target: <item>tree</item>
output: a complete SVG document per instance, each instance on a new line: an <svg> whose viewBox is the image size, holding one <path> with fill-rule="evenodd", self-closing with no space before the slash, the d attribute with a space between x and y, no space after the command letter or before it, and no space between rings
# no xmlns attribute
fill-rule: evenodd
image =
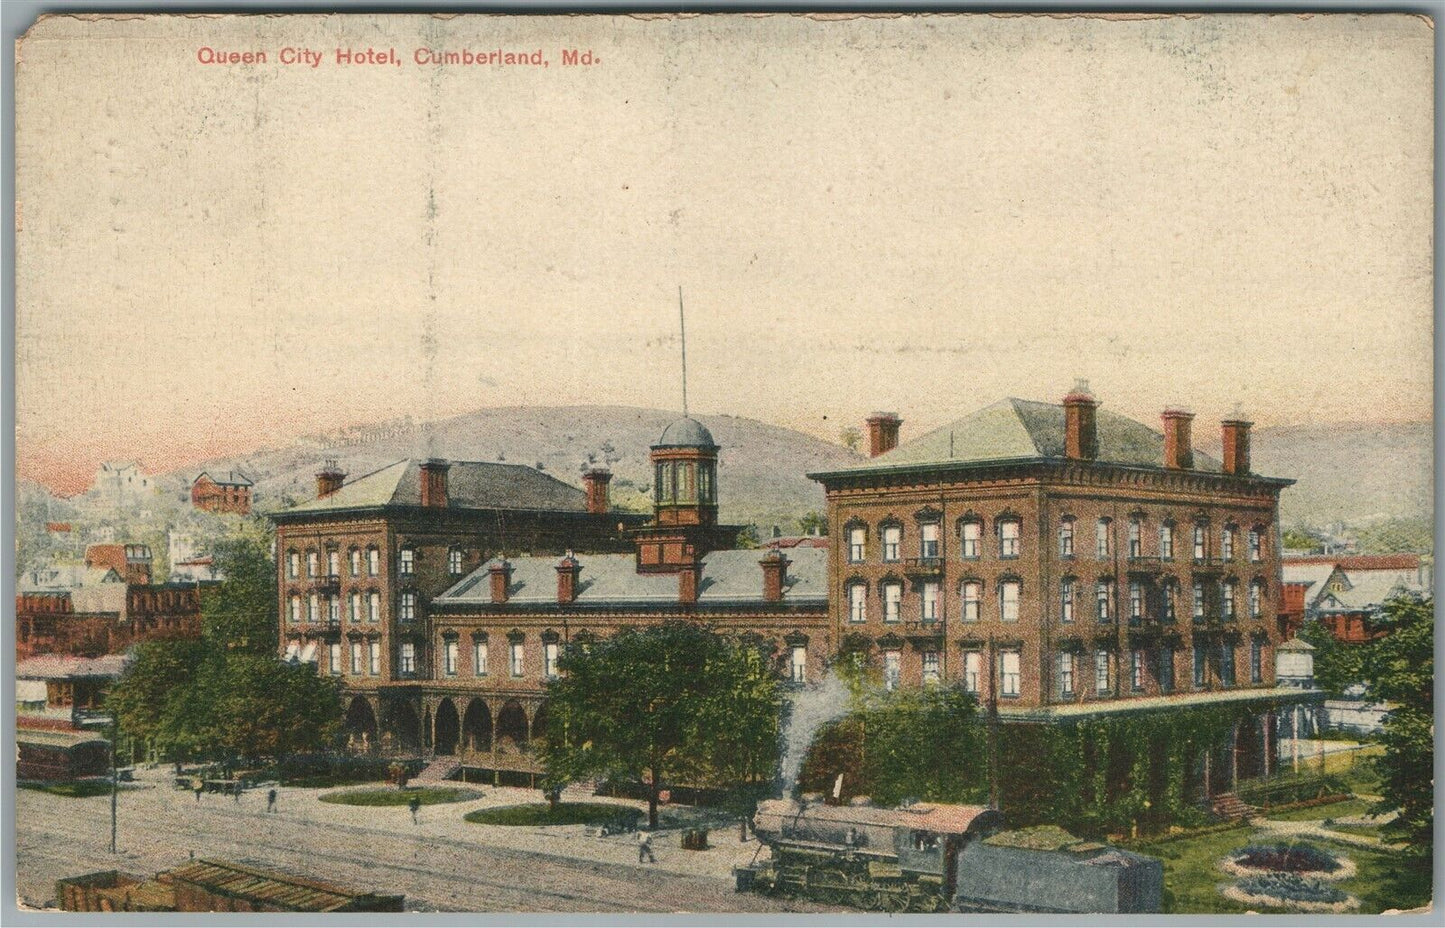
<svg viewBox="0 0 1445 928"><path fill-rule="evenodd" d="M115 715L119 725L130 737L148 742L163 754L172 754L169 726L176 711L172 701L183 699L185 690L194 678L205 657L205 647L201 641L178 639L142 642L134 648L131 660L123 674L107 695L106 705Z"/></svg>
<svg viewBox="0 0 1445 928"><path fill-rule="evenodd" d="M1333 696L1343 695L1346 689L1363 682L1363 662L1365 646L1341 643L1327 627L1316 621L1309 621L1302 626L1298 634L1299 638L1314 647L1313 661L1315 685Z"/></svg>
<svg viewBox="0 0 1445 928"><path fill-rule="evenodd" d="M230 533L211 541L210 546L215 565L225 579L216 589L202 592L202 636L217 650L238 650L260 655L275 655L278 646L277 579L272 553L273 534L262 520L247 520Z"/></svg>
<svg viewBox="0 0 1445 928"><path fill-rule="evenodd" d="M805 535L813 534L815 529L819 535L826 534L828 526L826 514L815 511L811 511L798 518L799 533Z"/></svg>
<svg viewBox="0 0 1445 928"><path fill-rule="evenodd" d="M861 442L862 436L861 431L856 427L852 426L848 426L841 429L839 435L841 443L853 451L857 451Z"/></svg>
<svg viewBox="0 0 1445 928"><path fill-rule="evenodd" d="M1391 704L1384 721L1384 755L1375 761L1382 778L1381 800L1376 806L1376 812L1398 810L1398 817L1389 827L1405 837L1413 854L1428 861L1432 857L1433 811L1433 685L1434 621L1433 598L1406 593L1386 601L1375 625L1387 634L1366 646L1362 667L1369 695Z"/></svg>
<svg viewBox="0 0 1445 928"><path fill-rule="evenodd" d="M548 789L587 777L621 778L648 784L650 826L657 827L658 789L671 780L713 784L770 777L775 766L781 705L778 674L757 650L694 623L678 622L636 630L625 629L611 638L569 648L559 662L560 676L548 683L548 735L542 753Z"/></svg>

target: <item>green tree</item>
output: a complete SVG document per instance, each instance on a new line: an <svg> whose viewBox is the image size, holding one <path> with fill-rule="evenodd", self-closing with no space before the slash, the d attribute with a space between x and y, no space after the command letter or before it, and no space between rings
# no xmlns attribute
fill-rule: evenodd
<svg viewBox="0 0 1445 928"><path fill-rule="evenodd" d="M1282 538L1283 547L1287 549L1313 552L1321 547L1323 540L1318 534L1308 529L1300 528L1292 528L1284 530Z"/></svg>
<svg viewBox="0 0 1445 928"><path fill-rule="evenodd" d="M987 783L985 732L978 716L976 699L958 687L933 687L902 689L872 697L860 716L864 732L862 774L874 801L890 806L907 799L948 802L986 801Z"/></svg>
<svg viewBox="0 0 1445 928"><path fill-rule="evenodd" d="M1333 696L1341 696L1348 687L1363 683L1363 663L1366 647L1339 642L1328 628L1318 622L1310 621L1301 626L1298 637L1315 648L1313 659L1315 685Z"/></svg>
<svg viewBox="0 0 1445 928"><path fill-rule="evenodd" d="M119 725L130 737L147 742L164 755L174 754L170 729L179 710L172 702L183 701L185 693L203 663L206 651L203 643L195 640L168 639L140 643L134 650L131 660L124 673L107 695L106 705L115 715Z"/></svg>
<svg viewBox="0 0 1445 928"><path fill-rule="evenodd" d="M1387 600L1375 625L1387 634L1366 646L1362 669L1370 695L1390 704L1381 738L1386 753L1375 762L1382 779L1377 811L1399 810L1391 828L1404 836L1417 858L1431 859L1433 846L1433 684L1434 620L1433 597L1406 594Z"/></svg>
<svg viewBox="0 0 1445 928"><path fill-rule="evenodd" d="M743 549L754 549L759 548L762 542L757 524L749 523L740 529L736 538L736 547Z"/></svg>
<svg viewBox="0 0 1445 928"><path fill-rule="evenodd" d="M650 826L657 827L658 791L664 783L676 780L717 785L770 777L776 764L781 699L777 672L757 648L722 636L711 629L691 623L679 622L637 630L623 630L611 638L569 648L559 662L560 676L548 683L548 734L542 753L548 789L591 777L620 778L648 784Z"/></svg>
<svg viewBox="0 0 1445 928"><path fill-rule="evenodd" d="M819 535L827 533L827 519L824 513L816 511L810 511L802 516L797 520L800 534L807 535L812 534L816 531Z"/></svg>
<svg viewBox="0 0 1445 928"><path fill-rule="evenodd" d="M272 553L273 535L262 520L247 520L225 535L211 541L210 546L215 565L225 579L216 589L202 592L202 636L217 650L236 650L263 655L275 655L278 646L277 579Z"/></svg>

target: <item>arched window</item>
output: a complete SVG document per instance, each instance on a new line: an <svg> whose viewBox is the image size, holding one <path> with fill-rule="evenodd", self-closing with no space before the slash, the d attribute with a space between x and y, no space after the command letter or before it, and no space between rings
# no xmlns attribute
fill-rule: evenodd
<svg viewBox="0 0 1445 928"><path fill-rule="evenodd" d="M1263 581L1256 579L1250 582L1249 591L1249 607L1250 617L1256 619L1261 618L1263 614L1263 602L1264 586Z"/></svg>
<svg viewBox="0 0 1445 928"><path fill-rule="evenodd" d="M999 544L999 554L1000 558L1010 559L1019 557L1020 553L1021 523L1017 518L1006 518L996 522Z"/></svg>
<svg viewBox="0 0 1445 928"><path fill-rule="evenodd" d="M854 581L849 583L847 587L849 610L848 616L851 623L861 623L866 621L866 607L867 585L865 581Z"/></svg>
<svg viewBox="0 0 1445 928"><path fill-rule="evenodd" d="M1165 560L1172 560L1174 556L1174 523L1166 522L1160 525L1159 534L1159 556Z"/></svg>
<svg viewBox="0 0 1445 928"><path fill-rule="evenodd" d="M1060 621L1066 624L1074 622L1074 597L1075 579L1071 577L1063 577L1060 582Z"/></svg>
<svg viewBox="0 0 1445 928"><path fill-rule="evenodd" d="M1074 518L1065 516L1061 521L1058 533L1059 557L1070 558L1074 557L1074 534L1075 522Z"/></svg>
<svg viewBox="0 0 1445 928"><path fill-rule="evenodd" d="M1112 606L1114 581L1108 578L1104 578L1097 581L1096 586L1096 611L1098 622L1103 623L1112 622L1114 617Z"/></svg>
<svg viewBox="0 0 1445 928"><path fill-rule="evenodd" d="M975 560L981 557L981 540L982 526L981 522L975 519L969 519L960 523L960 556L965 559Z"/></svg>
<svg viewBox="0 0 1445 928"><path fill-rule="evenodd" d="M902 584L895 581L889 581L881 584L880 588L883 605L883 621L891 623L900 621L901 613Z"/></svg>
<svg viewBox="0 0 1445 928"><path fill-rule="evenodd" d="M1111 521L1108 517L1102 517L1096 524L1096 558L1106 560L1112 556Z"/></svg>
<svg viewBox="0 0 1445 928"><path fill-rule="evenodd" d="M350 576L354 578L361 575L362 567L362 558L360 548L352 547L349 551L349 564Z"/></svg>
<svg viewBox="0 0 1445 928"><path fill-rule="evenodd" d="M464 553L462 549L453 547L448 551L448 569L450 574L455 577L463 574L464 564Z"/></svg>
<svg viewBox="0 0 1445 928"><path fill-rule="evenodd" d="M398 571L401 576L406 577L412 576L415 572L416 553L414 549L408 546L400 549L398 563Z"/></svg>
<svg viewBox="0 0 1445 928"><path fill-rule="evenodd" d="M965 580L961 586L961 591L963 610L963 621L972 623L981 621L981 608L983 584L976 580Z"/></svg>
<svg viewBox="0 0 1445 928"><path fill-rule="evenodd" d="M295 549L288 551L287 560L287 575L289 579L298 579L300 571L300 557L299 553Z"/></svg>
<svg viewBox="0 0 1445 928"><path fill-rule="evenodd" d="M289 619L292 624L299 624L302 619L302 603L300 595L292 594L289 598Z"/></svg>
<svg viewBox="0 0 1445 928"><path fill-rule="evenodd" d="M888 523L881 526L882 558L885 562L895 562L901 559L902 526L896 523Z"/></svg>
<svg viewBox="0 0 1445 928"><path fill-rule="evenodd" d="M1021 582L1015 578L1007 578L1000 581L999 586L999 602L1000 620L1004 622L1017 622L1019 618L1019 608L1021 589Z"/></svg>
<svg viewBox="0 0 1445 928"><path fill-rule="evenodd" d="M375 577L379 575L380 569L380 551L375 545L367 548L367 574L371 577Z"/></svg>

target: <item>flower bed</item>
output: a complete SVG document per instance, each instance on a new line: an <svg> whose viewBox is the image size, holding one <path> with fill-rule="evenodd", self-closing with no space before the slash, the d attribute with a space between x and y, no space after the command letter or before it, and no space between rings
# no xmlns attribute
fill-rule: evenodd
<svg viewBox="0 0 1445 928"><path fill-rule="evenodd" d="M1341 913L1359 908L1359 900L1334 886L1313 878L1304 877L1291 873L1273 873L1248 876L1223 890L1224 897L1246 905L1289 909L1302 912L1327 913Z"/></svg>
<svg viewBox="0 0 1445 928"><path fill-rule="evenodd" d="M1318 880L1336 880L1349 878L1355 874L1356 868L1352 862L1320 848L1305 843L1264 845L1249 845L1235 852L1220 862L1220 869L1233 876L1246 877L1290 876L1309 877Z"/></svg>

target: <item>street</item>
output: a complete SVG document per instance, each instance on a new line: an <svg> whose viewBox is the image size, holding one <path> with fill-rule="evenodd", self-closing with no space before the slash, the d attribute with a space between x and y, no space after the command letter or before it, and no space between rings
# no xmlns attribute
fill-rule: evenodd
<svg viewBox="0 0 1445 928"><path fill-rule="evenodd" d="M738 843L735 829L714 832L715 847L699 852L681 850L676 833L661 832L655 842L658 865L637 865L636 836L592 837L583 826L521 827L481 826L461 821L465 812L482 807L539 801L537 791L489 787L481 800L424 807L415 826L406 807L358 807L321 803L316 797L327 790L282 788L277 812L267 814L264 790L252 790L238 801L212 793L197 801L190 793L166 787L165 777L152 770L119 796L119 853L109 854L109 797L68 798L28 789L17 790L17 889L22 905L43 906L53 901L56 878L112 868L147 876L195 857L218 857L289 872L358 889L405 893L408 910L436 911L703 912L834 911L825 907L734 892L731 868L752 858L757 842ZM567 800L604 801L580 793Z"/></svg>

